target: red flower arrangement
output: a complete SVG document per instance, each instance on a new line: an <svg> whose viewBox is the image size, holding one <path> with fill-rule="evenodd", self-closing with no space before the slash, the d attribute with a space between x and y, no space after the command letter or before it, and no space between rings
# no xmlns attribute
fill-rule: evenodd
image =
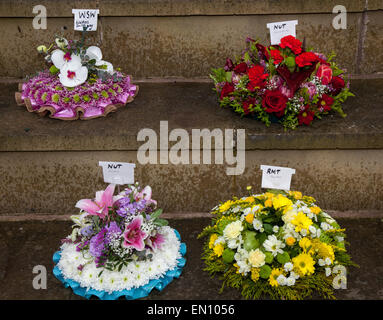
<svg viewBox="0 0 383 320"><path fill-rule="evenodd" d="M327 57L321 54L304 49L300 40L292 36L282 38L279 45L265 46L250 38L246 38L247 46L242 55L233 60L228 57L224 68L212 69L211 77L215 84L215 89L218 95L220 105L224 107L228 106L241 115L252 116L262 121L268 126L273 122L278 121L286 128L294 129L300 125L310 125L314 119L333 110L338 112L342 117L346 116L341 105L348 97L353 95L349 90L349 85L344 76L344 72L332 60L335 55Z"/></svg>

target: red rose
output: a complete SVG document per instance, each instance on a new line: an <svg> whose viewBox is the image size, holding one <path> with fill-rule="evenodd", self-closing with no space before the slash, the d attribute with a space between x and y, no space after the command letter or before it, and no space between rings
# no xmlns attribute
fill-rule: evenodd
<svg viewBox="0 0 383 320"><path fill-rule="evenodd" d="M333 78L332 76L331 84L334 90L334 94L336 95L340 93L340 92L345 86L345 80L338 76L334 76Z"/></svg>
<svg viewBox="0 0 383 320"><path fill-rule="evenodd" d="M315 113L314 112L309 110L309 106L307 104L304 109L298 115L298 121L299 125L305 124L306 125L310 125L314 118Z"/></svg>
<svg viewBox="0 0 383 320"><path fill-rule="evenodd" d="M226 82L222 89L221 94L220 96L221 100L225 97L227 96L234 91L235 88L234 88L233 84Z"/></svg>
<svg viewBox="0 0 383 320"><path fill-rule="evenodd" d="M319 108L323 108L323 112L330 111L332 106L334 102L334 98L325 94L323 94L320 101L318 102L318 106Z"/></svg>
<svg viewBox="0 0 383 320"><path fill-rule="evenodd" d="M286 36L281 39L280 46L282 48L286 48L286 47L290 48L293 52L294 54L298 54L302 52L302 48L301 45L302 45L301 41L290 35L288 36Z"/></svg>
<svg viewBox="0 0 383 320"><path fill-rule="evenodd" d="M254 106L255 102L255 98L249 97L251 98L249 98L245 101L243 102L243 106L244 114L247 115L251 113L250 108Z"/></svg>
<svg viewBox="0 0 383 320"><path fill-rule="evenodd" d="M244 62L243 62L239 64L235 67L234 68L234 72L239 74L243 74L247 72L248 68L247 64Z"/></svg>
<svg viewBox="0 0 383 320"><path fill-rule="evenodd" d="M318 61L318 56L311 52L305 52L301 54L297 56L296 56L295 60L296 64L300 67L310 66L314 64L314 63Z"/></svg>
<svg viewBox="0 0 383 320"><path fill-rule="evenodd" d="M275 65L280 64L284 59L279 50L273 49L271 51L270 49L270 54L272 59L273 59Z"/></svg>
<svg viewBox="0 0 383 320"><path fill-rule="evenodd" d="M332 70L330 66L321 64L323 65L321 65L319 66L316 76L321 79L322 84L326 85L330 83L332 79Z"/></svg>
<svg viewBox="0 0 383 320"><path fill-rule="evenodd" d="M286 107L286 104L288 99L277 90L273 90L275 91L266 91L262 101L262 105L267 113L275 113L276 117L281 117L284 115L284 111Z"/></svg>
<svg viewBox="0 0 383 320"><path fill-rule="evenodd" d="M248 76L250 81L247 87L250 91L254 91L255 89L259 89L264 87L265 85L265 80L267 79L268 75L267 73L264 73L264 69L261 65L256 65L248 69Z"/></svg>

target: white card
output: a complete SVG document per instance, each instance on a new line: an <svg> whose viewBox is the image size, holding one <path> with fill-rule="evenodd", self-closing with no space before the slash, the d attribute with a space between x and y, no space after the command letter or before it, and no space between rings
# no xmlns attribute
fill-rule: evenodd
<svg viewBox="0 0 383 320"><path fill-rule="evenodd" d="M74 30L79 31L83 31L83 27L85 26L87 27L86 31L96 31L97 29L97 23L98 19L99 9L72 9L72 14L74 14Z"/></svg>
<svg viewBox="0 0 383 320"><path fill-rule="evenodd" d="M262 183L261 188L273 189L286 190L290 190L290 186L291 182L292 174L295 174L295 169L284 167L271 166L265 165L261 165L261 170L263 171L262 178Z"/></svg>
<svg viewBox="0 0 383 320"><path fill-rule="evenodd" d="M267 25L267 29L268 27L270 31L270 35L271 45L279 45L280 43L281 38L282 38L289 35L296 37L296 25L298 24L298 20L292 20L290 21L285 21L281 22L269 23Z"/></svg>
<svg viewBox="0 0 383 320"><path fill-rule="evenodd" d="M134 184L134 172L135 164L131 163L119 162L109 162L99 161L99 166L102 166L103 170L104 183L111 183L120 185L129 184Z"/></svg>

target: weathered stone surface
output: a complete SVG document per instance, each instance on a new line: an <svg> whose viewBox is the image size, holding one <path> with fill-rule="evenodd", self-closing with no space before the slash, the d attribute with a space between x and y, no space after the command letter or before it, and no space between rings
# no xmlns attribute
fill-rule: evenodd
<svg viewBox="0 0 383 320"><path fill-rule="evenodd" d="M61 239L65 237L70 233L71 225L69 221L59 221L43 222L0 222L0 233L5 236L11 254L6 267L8 272L2 281L0 278L0 300L7 300L15 299L20 300L32 299L43 300L53 300L84 299L73 294L72 289L65 288L60 281L55 278L52 272L53 266L52 256L59 248ZM361 268L349 268L347 275L347 290L335 290L336 297L341 300L354 300L383 299L383 284L380 276L383 271L381 255L383 239L381 230L383 222L379 219L337 219L341 226L346 228L347 240L351 243L347 248L354 262L358 264ZM212 279L203 269L204 264L201 258L203 239L197 240L196 238L203 228L209 224L210 219L185 219L183 220L169 220L171 226L180 232L182 240L187 245L186 264L180 278L173 281L161 292L154 290L147 299L163 300L176 300L180 299L189 300L234 300L241 299L240 291L227 287L220 295L221 281L217 278ZM32 284L33 277L37 275L32 273L33 267L40 264L47 268L47 290L34 290ZM317 295L313 299L320 299Z"/></svg>
<svg viewBox="0 0 383 320"><path fill-rule="evenodd" d="M245 45L246 36L259 38L262 43L269 43L269 32L265 25L269 22L298 19L297 36L302 39L306 36L306 44L327 55L332 51L339 53L337 63L351 73L355 72L355 57L357 50L359 20L361 13L348 13L347 30L335 30L332 25L333 13L322 14L286 15L222 16L162 17L107 17L100 19L98 32L90 33L89 43L94 44L98 42L102 49L104 58L136 78L177 76L189 78L208 77L211 69L223 66L227 57L233 57L240 54ZM47 30L35 30L32 26L32 19L24 18L1 18L0 23L2 34L0 42L2 49L0 53L0 77L9 76L22 78L44 68L43 57L38 55L36 47L41 44L50 44L56 34L63 34L66 38L79 39L81 34L73 31L73 20L69 18L49 18ZM371 61L373 70L375 64Z"/></svg>
<svg viewBox="0 0 383 320"><path fill-rule="evenodd" d="M177 16L200 15L234 15L273 14L321 13L326 12L330 13L335 5L334 1L328 0L321 1L293 0L210 0L127 0L78 0L74 1L42 0L38 4L43 5L47 8L48 17L72 17L72 8L84 8L89 9L96 8L100 8L100 16ZM2 0L0 3L0 17L35 17L31 10L36 4L32 3L28 0ZM359 12L363 11L366 5L366 1L362 0L347 1L345 5L348 12ZM383 9L382 1L377 0L368 0L368 10L372 10Z"/></svg>
<svg viewBox="0 0 383 320"><path fill-rule="evenodd" d="M219 108L210 83L189 83L161 84L141 83L141 92L133 103L104 119L68 122L39 117L10 102L11 97L4 97L0 110L1 123L0 130L0 193L7 196L0 198L1 213L36 213L55 212L59 206L61 213L76 213L74 206L80 198L92 198L96 190L104 188L98 161L123 161L136 163L136 180L153 187L155 197L166 211L195 212L208 211L219 202L242 193L247 185L260 186L260 164L288 166L298 170L293 179L293 188L315 195L324 208L342 210L383 209L383 196L381 188L383 172L381 86L383 80L352 81L356 97L348 100L345 106L348 117L343 119L336 115L326 117L311 127L301 127L294 131L285 132L275 123L269 129L256 120L241 118L229 110ZM227 176L227 158L223 157L223 164L216 164L212 153L212 164L193 165L190 159L185 165L161 164L158 155L156 164L141 165L137 159L137 149L144 143L137 140L137 133L144 128L152 128L157 135L157 150L159 146L160 120L169 121L169 131L178 128L185 129L191 138L192 129L245 129L247 136L245 149L246 165L244 173L237 176Z"/></svg>
<svg viewBox="0 0 383 320"><path fill-rule="evenodd" d="M383 51L378 49L383 46L383 12L381 9L380 11L367 12L367 27L365 35L364 44L363 56L360 63L360 67L361 73L383 73Z"/></svg>
<svg viewBox="0 0 383 320"><path fill-rule="evenodd" d="M13 92L8 92L8 96L0 99L0 117L1 121L0 132L0 151L95 151L112 150L135 151L144 143L137 141L137 135L140 130L146 128L153 129L159 137L160 120L168 121L169 132L176 128L183 128L191 135L192 129L245 129L247 135L246 150L267 149L374 149L383 147L382 78L371 80L352 80L350 89L357 95L348 99L343 107L348 116L343 118L336 114L327 116L321 121L315 121L311 127L300 127L294 131L284 132L279 124L273 124L268 128L262 123L253 119L242 118L230 110L220 108L212 88L212 83L140 83L140 92L132 103L105 118L86 121L64 121L39 117L26 111L25 107L17 106L12 99Z"/></svg>
<svg viewBox="0 0 383 320"><path fill-rule="evenodd" d="M252 185L260 193L260 165L264 164L293 167L298 171L292 178L292 189L298 190L316 197L323 208L337 210L383 209L383 192L381 188L383 181L383 153L379 150L311 150L261 151L246 151L246 166L243 174L229 177L226 173L227 164L220 165L216 164L187 165L159 164L141 165L137 160L136 153L127 151L91 152L46 152L2 153L0 161L0 174L1 178L0 191L4 196L0 198L0 214L8 214L25 212L34 213L75 213L79 210L74 207L77 201L84 198L94 198L95 191L104 189L101 167L98 166L98 161L120 161L136 163L135 178L142 185L150 184L153 189L153 197L166 212L206 212L220 202L230 199L233 195L240 196L246 192L246 185Z"/></svg>

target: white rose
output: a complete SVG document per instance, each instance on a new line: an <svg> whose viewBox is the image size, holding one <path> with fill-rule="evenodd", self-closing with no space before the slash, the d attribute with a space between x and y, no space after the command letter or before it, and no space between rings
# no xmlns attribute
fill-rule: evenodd
<svg viewBox="0 0 383 320"><path fill-rule="evenodd" d="M254 267L258 268L264 265L265 263L265 255L261 250L257 249L255 250L251 250L249 253L248 259L251 265Z"/></svg>

